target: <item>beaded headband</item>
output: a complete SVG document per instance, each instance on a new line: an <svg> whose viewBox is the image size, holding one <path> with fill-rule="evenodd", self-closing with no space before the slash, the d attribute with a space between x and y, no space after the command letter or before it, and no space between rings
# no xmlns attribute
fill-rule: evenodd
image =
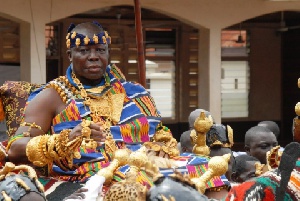
<svg viewBox="0 0 300 201"><path fill-rule="evenodd" d="M86 35L81 34L74 32L76 31L71 32L75 26L72 22L68 30L68 33L66 37L66 44L67 48L69 48L88 45L95 44L111 44L111 38L108 34L107 31L101 31L100 33L94 34L92 38L90 38ZM95 22L92 23L95 24L101 28L103 27L99 24L100 23Z"/></svg>

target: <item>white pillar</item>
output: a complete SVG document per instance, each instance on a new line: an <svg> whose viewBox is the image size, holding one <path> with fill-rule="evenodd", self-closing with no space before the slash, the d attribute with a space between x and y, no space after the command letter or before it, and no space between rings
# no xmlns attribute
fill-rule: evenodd
<svg viewBox="0 0 300 201"><path fill-rule="evenodd" d="M209 29L200 28L199 35L199 58L198 62L199 66L199 89L198 93L199 99L199 108L205 109L211 112L212 115L217 123L221 123L221 29L215 29L207 30Z"/></svg>

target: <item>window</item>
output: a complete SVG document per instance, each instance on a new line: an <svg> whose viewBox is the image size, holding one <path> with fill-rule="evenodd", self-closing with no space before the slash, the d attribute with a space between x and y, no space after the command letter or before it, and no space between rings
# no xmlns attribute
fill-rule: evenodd
<svg viewBox="0 0 300 201"><path fill-rule="evenodd" d="M248 117L249 112L248 107L249 82L250 72L249 74L248 55L249 51L248 44L249 39L247 37L246 30L238 31L229 31L227 30L222 32L222 69L221 92L221 102L222 118L229 118Z"/></svg>
<svg viewBox="0 0 300 201"><path fill-rule="evenodd" d="M176 29L166 28L146 28L146 43L145 47L146 61L146 75L148 90L155 101L157 107L160 112L162 117L172 119L176 119L175 104L176 106L175 99L175 55L176 33Z"/></svg>

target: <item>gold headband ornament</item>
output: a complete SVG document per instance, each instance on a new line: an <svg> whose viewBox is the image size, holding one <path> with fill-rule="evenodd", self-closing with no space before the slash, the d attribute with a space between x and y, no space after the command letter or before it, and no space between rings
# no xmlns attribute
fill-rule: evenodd
<svg viewBox="0 0 300 201"><path fill-rule="evenodd" d="M94 34L92 38L90 38L86 35L80 34L75 31L72 32L73 28L75 28L75 24L71 24L68 30L68 33L66 37L66 44L67 48L72 48L74 47L90 45L95 44L111 44L111 38L108 34L107 31L101 31L100 33ZM92 23L97 24L101 29L102 27L99 23L95 22Z"/></svg>

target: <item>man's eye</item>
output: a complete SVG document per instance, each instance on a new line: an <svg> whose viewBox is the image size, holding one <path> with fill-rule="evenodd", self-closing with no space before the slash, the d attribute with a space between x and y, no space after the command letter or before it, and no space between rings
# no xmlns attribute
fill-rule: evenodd
<svg viewBox="0 0 300 201"><path fill-rule="evenodd" d="M106 51L106 49L102 48L97 48L97 51L102 53Z"/></svg>
<svg viewBox="0 0 300 201"><path fill-rule="evenodd" d="M266 149L270 146L268 145L261 145L260 148L262 149Z"/></svg>
<svg viewBox="0 0 300 201"><path fill-rule="evenodd" d="M88 49L80 49L80 52L83 53L88 52Z"/></svg>

